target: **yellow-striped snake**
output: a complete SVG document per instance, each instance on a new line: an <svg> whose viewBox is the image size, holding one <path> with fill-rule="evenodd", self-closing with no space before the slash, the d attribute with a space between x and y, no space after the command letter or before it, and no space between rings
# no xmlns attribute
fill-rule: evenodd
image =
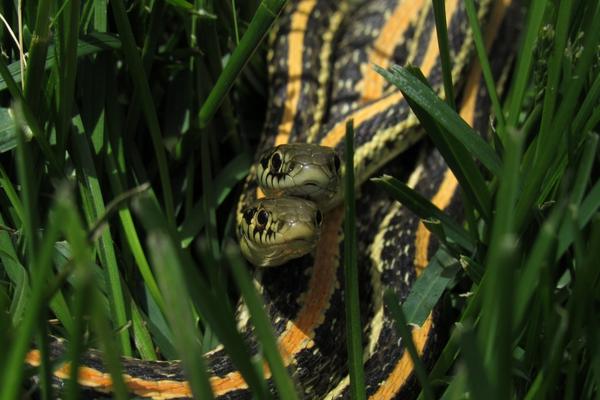
<svg viewBox="0 0 600 400"><path fill-rule="evenodd" d="M273 146L288 143L312 143L331 147L342 157L346 120L353 118L355 129L355 173L358 184L357 207L358 262L362 281L361 293L367 394L372 399L404 398L415 392L412 362L402 344L382 299L384 287L392 287L400 299L404 299L436 248L436 241L416 216L375 188L367 179L383 168L389 168L441 209L460 218L460 206L456 180L439 154L427 145L416 144L423 134L402 95L373 70L372 65L412 64L418 66L436 91L441 94L442 76L431 0L298 0L289 2L277 22L269 43L269 68L270 96L263 138L256 157ZM349 397L343 297L342 207L337 205L323 215L321 234L314 252L276 267L257 270L256 279L275 331L282 356L302 395L307 398L344 398ZM482 84L480 69L474 61L474 48L462 0L445 0L454 86L457 90L462 119L482 131L487 131L489 106ZM157 398L184 398L192 395L179 362L149 362L124 358L125 383L135 395ZM477 6L494 72L498 76L510 62L516 27L514 19L518 6L511 0L478 0ZM242 376L233 366L224 349L218 348L205 355L211 374L211 383L215 396L220 399L250 398L251 394ZM111 381L95 350L86 353L80 373L80 384L101 391L110 391ZM420 328L413 328L412 336L419 354L427 361L433 356L442 331L437 328L438 316L434 311ZM255 166L246 183L237 211L239 221L258 195ZM252 348L256 348L247 314L241 307L238 326L244 331ZM55 357L63 351L62 341L56 338L51 347ZM39 354L34 350L28 354L27 363L39 365ZM68 378L68 366L62 366L54 374L61 379Z"/></svg>

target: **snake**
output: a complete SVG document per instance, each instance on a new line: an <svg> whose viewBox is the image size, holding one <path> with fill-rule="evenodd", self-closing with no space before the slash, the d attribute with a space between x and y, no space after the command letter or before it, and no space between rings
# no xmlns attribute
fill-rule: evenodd
<svg viewBox="0 0 600 400"><path fill-rule="evenodd" d="M269 95L266 119L256 157L245 182L236 209L238 237L243 254L256 266L254 279L274 329L282 358L302 398L337 399L350 397L344 309L343 202L339 190L347 120L353 119L355 151L357 253L361 285L360 290L366 395L371 399L412 398L418 391L413 364L383 300L383 291L389 287L402 303L440 245L418 217L375 186L369 179L377 173L391 171L441 210L458 219L462 218L459 183L440 154L423 138L424 132L401 93L373 69L374 64L387 69L394 64L418 66L434 91L443 97L443 77L432 2L424 0L290 0L278 18L268 40L268 65ZM482 133L489 129L490 104L481 75L481 68L475 60L473 39L463 0L445 0L452 79L457 95L459 116ZM513 56L521 8L516 0L477 0L476 7L495 78L504 81ZM193 394L180 361L147 361L122 357L123 378L130 393L154 399L191 398ZM221 345L204 355L216 399L251 399L252 392ZM435 307L421 326L412 328L412 338L418 354L429 365L444 338L444 314ZM113 385L99 351L91 349L82 356L78 377L81 387L109 394ZM252 349L259 351L248 312L242 303L238 310L238 326ZM50 359L60 359L66 353L65 339L50 339ZM62 363L52 371L58 386L70 377L68 363ZM30 350L25 362L34 367L40 364L39 350ZM275 390L269 370L264 374L270 389Z"/></svg>

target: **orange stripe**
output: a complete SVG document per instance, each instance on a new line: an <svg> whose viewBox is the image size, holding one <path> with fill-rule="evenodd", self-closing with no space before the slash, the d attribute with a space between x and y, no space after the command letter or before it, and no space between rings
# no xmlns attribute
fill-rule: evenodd
<svg viewBox="0 0 600 400"><path fill-rule="evenodd" d="M355 129L361 124L381 112L385 110L402 99L403 97L400 92L396 92L375 102L368 106L362 108L351 114L348 119L353 118ZM428 76L433 68L439 52L436 35L431 35L425 55L425 57L420 67L424 75ZM346 122L342 121L334 126L321 141L321 145L325 146L336 147L345 134L345 129ZM446 1L446 11L447 15L451 15L450 11L456 9L457 0Z"/></svg>
<svg viewBox="0 0 600 400"><path fill-rule="evenodd" d="M420 221L416 232L415 245L415 267L417 276L425 269L429 261L428 258L428 250L431 233L422 222ZM432 199L432 203L442 210L448 206L455 192L458 183L455 177L452 173L450 169L447 169L443 180L437 192Z"/></svg>
<svg viewBox="0 0 600 400"><path fill-rule="evenodd" d="M388 378L370 398L379 400L392 398L405 383L413 368L413 363L406 350ZM464 99L460 112L461 117L472 126L475 120L475 108L481 74L481 67L477 62L470 71L465 91ZM428 256L427 252L431 235L421 221L416 232L415 244L416 248L415 257L415 265L417 277L428 264ZM487 23L487 28L485 33L486 43L486 49L489 49L494 41L511 0L503 0L496 3L493 11L491 20ZM442 209L447 207L458 185L456 178L448 168L439 190L432 199L433 204ZM420 356L422 355L432 323L432 314L430 314L422 327L413 329L413 340Z"/></svg>
<svg viewBox="0 0 600 400"><path fill-rule="evenodd" d="M372 65L377 65L383 68L388 68L392 60L394 50L403 39L403 34L408 27L412 19L417 15L425 0L407 0L399 3L383 27L370 52L368 62L367 69L363 79L364 85L360 102L366 102L381 98L386 80L372 68Z"/></svg>
<svg viewBox="0 0 600 400"><path fill-rule="evenodd" d="M294 118L297 111L297 107L302 88L301 83L301 79L303 68L303 58L304 36L309 16L316 4L316 0L305 0L300 2L297 9L292 16L290 33L288 35L288 55L287 59L288 75L288 81L286 91L286 98L284 104L284 112L275 141L275 145L287 143L293 127Z"/></svg>
<svg viewBox="0 0 600 400"><path fill-rule="evenodd" d="M347 118L353 118L355 129L361 124L368 120L377 114L388 108L402 99L403 97L400 92L396 92L388 96L387 96L380 100L360 109L353 113ZM346 122L344 121L335 125L319 143L323 146L335 147L345 135L346 126Z"/></svg>
<svg viewBox="0 0 600 400"><path fill-rule="evenodd" d="M165 399L185 397L192 397L192 391L187 381L164 380L152 381L134 377L124 374L123 379L129 391L139 396L150 397L157 399ZM78 381L80 385L102 392L109 392L114 388L110 374L89 367L81 366L78 372ZM245 381L239 372L235 371L223 377L211 377L210 382L213 392L217 396L223 395L231 391L239 389L244 389L248 387ZM41 364L39 350L31 350L26 356L25 362L33 367L37 367ZM53 372L56 377L60 379L68 379L71 377L69 364L65 363L58 368ZM263 369L266 378L270 377L271 373L266 363Z"/></svg>
<svg viewBox="0 0 600 400"><path fill-rule="evenodd" d="M413 371L413 363L411 358L407 351L405 351L392 372L373 395L368 398L380 400L383 399L392 399L399 389L405 384L407 379ZM432 316L431 313L421 327L413 329L412 334L413 341L418 351L420 356L427 341L428 335L432 325Z"/></svg>
<svg viewBox="0 0 600 400"><path fill-rule="evenodd" d="M311 348L314 344L313 340L315 329L325 319L322 311L327 308L330 298L337 284L336 273L339 257L338 231L343 219L343 206L339 206L326 214L322 230L322 237L317 246L313 270L308 289L303 298L305 302L296 319L290 323L286 330L280 337L279 345L284 357L284 361L288 362L290 357L305 348Z"/></svg>

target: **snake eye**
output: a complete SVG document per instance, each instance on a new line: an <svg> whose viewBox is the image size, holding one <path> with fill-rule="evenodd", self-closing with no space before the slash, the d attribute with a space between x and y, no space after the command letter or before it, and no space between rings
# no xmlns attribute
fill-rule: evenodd
<svg viewBox="0 0 600 400"><path fill-rule="evenodd" d="M341 162L341 161L338 155L336 153L334 156L334 162L335 172L338 173L339 173Z"/></svg>
<svg viewBox="0 0 600 400"><path fill-rule="evenodd" d="M273 173L279 172L282 162L280 154L277 152L273 154L271 158L271 169Z"/></svg>
<svg viewBox="0 0 600 400"><path fill-rule="evenodd" d="M263 209L258 212L257 219L258 224L262 226L266 225L269 217L268 212Z"/></svg>
<svg viewBox="0 0 600 400"><path fill-rule="evenodd" d="M316 215L316 222L318 226L320 226L322 222L323 218L322 214L320 210L317 210Z"/></svg>
<svg viewBox="0 0 600 400"><path fill-rule="evenodd" d="M243 217L245 221L248 225L250 225L252 221L252 219L256 211L256 209L254 208L249 208L244 212Z"/></svg>

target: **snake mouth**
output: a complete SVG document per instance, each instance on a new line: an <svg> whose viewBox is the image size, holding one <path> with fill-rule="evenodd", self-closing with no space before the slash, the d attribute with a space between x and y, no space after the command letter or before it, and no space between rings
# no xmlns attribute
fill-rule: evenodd
<svg viewBox="0 0 600 400"><path fill-rule="evenodd" d="M272 244L268 246L260 246L255 242L246 237L240 238L240 245L242 252L248 260L254 265L260 267L273 267L280 266L293 259L301 257L311 252L316 246L319 237L313 239L301 238L290 240L284 243Z"/></svg>
<svg viewBox="0 0 600 400"><path fill-rule="evenodd" d="M280 265L291 259L296 258L308 253L314 249L319 239L323 216L314 202L298 198L283 198L267 198L259 200L245 209L242 214L239 227L239 235L242 252L251 263L258 266L271 266Z"/></svg>

